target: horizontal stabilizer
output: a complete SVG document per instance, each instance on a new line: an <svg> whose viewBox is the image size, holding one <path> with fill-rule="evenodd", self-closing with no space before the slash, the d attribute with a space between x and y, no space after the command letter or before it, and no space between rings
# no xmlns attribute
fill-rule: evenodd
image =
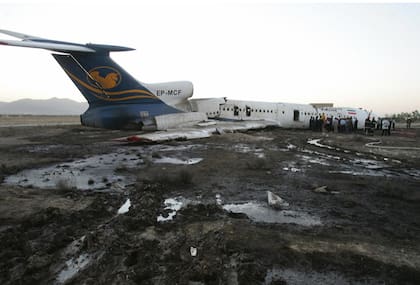
<svg viewBox="0 0 420 285"><path fill-rule="evenodd" d="M115 51L130 51L135 49L127 47L110 45L92 44L81 44L68 42L56 41L38 37L0 29L0 33L8 35L22 40L0 40L0 45L6 45L24 47L45 49L57 52L72 53L72 52L89 53L105 53Z"/></svg>
<svg viewBox="0 0 420 285"><path fill-rule="evenodd" d="M2 33L13 37L22 39L23 40L38 40L42 39L42 38L25 34L20 33L11 31L5 30L0 29L0 33Z"/></svg>
<svg viewBox="0 0 420 285"><path fill-rule="evenodd" d="M4 40L0 40L0 44L4 45L17 46L23 47L38 48L44 49L61 52L95 52L95 50L84 46L70 44L52 43L47 42L27 41Z"/></svg>

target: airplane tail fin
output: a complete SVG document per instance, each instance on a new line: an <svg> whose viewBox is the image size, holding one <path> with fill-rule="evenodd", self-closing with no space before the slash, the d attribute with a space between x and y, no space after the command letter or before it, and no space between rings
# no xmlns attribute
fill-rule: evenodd
<svg viewBox="0 0 420 285"><path fill-rule="evenodd" d="M0 30L1 33L21 39L22 40L0 40L0 45L5 45L45 49L61 53L59 54L53 54L54 57L87 100L92 105L102 105L120 103L163 103L147 88L139 82L110 58L109 53L112 52L133 50L132 48L110 45L88 44L79 44L67 42L51 40L5 30Z"/></svg>
<svg viewBox="0 0 420 285"><path fill-rule="evenodd" d="M72 53L67 55L57 54L53 54L54 57L80 91L91 105L104 105L112 103L154 103L161 102L153 93L140 83L110 58L108 54L98 53L91 54L79 53Z"/></svg>

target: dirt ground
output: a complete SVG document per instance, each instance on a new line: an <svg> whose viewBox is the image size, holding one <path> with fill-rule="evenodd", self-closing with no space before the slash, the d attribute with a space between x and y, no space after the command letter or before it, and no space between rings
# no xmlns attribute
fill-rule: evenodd
<svg viewBox="0 0 420 285"><path fill-rule="evenodd" d="M100 130L75 125L0 127L0 284L420 284L420 128L411 129L397 128L390 136L351 134L318 133L307 130L270 129L219 135L206 139L146 145L125 145L111 140L133 134L129 132ZM287 201L281 209L273 209L267 203L267 190Z"/></svg>

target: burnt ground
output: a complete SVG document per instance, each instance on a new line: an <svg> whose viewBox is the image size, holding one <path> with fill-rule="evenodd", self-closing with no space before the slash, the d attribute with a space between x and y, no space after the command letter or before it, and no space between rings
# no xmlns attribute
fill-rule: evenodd
<svg viewBox="0 0 420 285"><path fill-rule="evenodd" d="M397 129L391 137L367 136L360 134L324 134L303 130L270 129L240 133L217 135L207 139L171 142L158 145L122 145L111 140L130 134L126 132L98 130L76 126L0 127L0 195L0 284L420 284L420 129ZM101 155L98 161L115 154L128 155L114 166L116 181L94 165L88 166L94 171L85 188L66 182L68 177L43 187L36 184L37 178L20 171L35 169L68 169L92 157ZM286 209L274 210L267 205L267 190L277 194L290 204ZM172 220L158 221L159 216L166 218L172 210L165 208L171 199L182 205ZM127 213L116 213L128 198L131 204ZM175 165L170 159L196 162ZM24 178L14 183L9 179L17 175ZM54 179L46 175L45 184Z"/></svg>

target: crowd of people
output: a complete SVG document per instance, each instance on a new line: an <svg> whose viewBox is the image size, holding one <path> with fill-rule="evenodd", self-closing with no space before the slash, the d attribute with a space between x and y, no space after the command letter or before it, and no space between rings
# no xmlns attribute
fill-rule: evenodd
<svg viewBox="0 0 420 285"><path fill-rule="evenodd" d="M309 126L312 131L328 132L343 133L351 133L357 131L358 127L358 121L356 117L345 117L345 118L329 116L329 117L324 114L320 116L312 117L310 119ZM382 136L387 136L391 135L391 129L395 129L395 120L390 119L386 118L381 118L377 120L373 118L368 117L364 123L364 133L367 135L373 135L375 130L383 131L381 133Z"/></svg>
<svg viewBox="0 0 420 285"><path fill-rule="evenodd" d="M370 134L373 135L375 128L376 130L380 130L382 131L381 135L383 136L387 136L391 135L391 129L395 129L395 120L391 120L387 118L382 118L377 121L373 117L372 120L368 117L365 121L365 134L368 135Z"/></svg>
<svg viewBox="0 0 420 285"><path fill-rule="evenodd" d="M311 117L310 120L310 129L314 131L330 132L343 133L350 133L356 131L358 127L358 121L356 117L349 117L343 118L339 117L327 116L323 113L321 116Z"/></svg>

